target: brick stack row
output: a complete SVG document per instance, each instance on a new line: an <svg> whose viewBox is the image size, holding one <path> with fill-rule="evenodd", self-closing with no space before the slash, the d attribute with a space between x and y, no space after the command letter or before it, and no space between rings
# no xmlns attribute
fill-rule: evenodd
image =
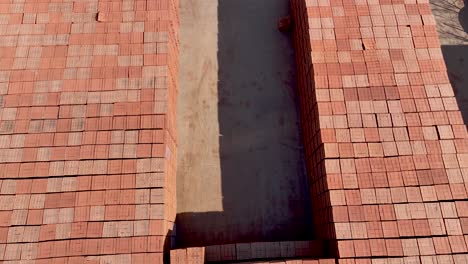
<svg viewBox="0 0 468 264"><path fill-rule="evenodd" d="M209 262L243 261L249 260L268 259L294 258L306 258L304 257L312 258L323 257L324 249L322 241L282 241L280 242L264 242L242 243L206 246L205 251L206 255L205 260Z"/></svg>
<svg viewBox="0 0 468 264"><path fill-rule="evenodd" d="M392 257L435 256L451 256L468 252L468 142L466 129L448 78L433 17L427 0L292 0L291 4L294 16L294 38L297 61L301 115L314 216L314 225L318 237L331 242L332 252L339 258Z"/></svg>
<svg viewBox="0 0 468 264"><path fill-rule="evenodd" d="M236 263L243 264L335 264L335 260L333 259L278 259L276 260L268 260L249 262L238 262Z"/></svg>
<svg viewBox="0 0 468 264"><path fill-rule="evenodd" d="M265 242L243 243L219 245L215 245L204 247L179 249L171 250L170 252L172 264L190 264L213 263L266 263L270 263L313 264L326 264L335 263L335 259L311 259L323 256L323 246L321 242L317 241L283 241L281 242ZM285 260L282 262L279 260Z"/></svg>
<svg viewBox="0 0 468 264"><path fill-rule="evenodd" d="M163 250L168 244L175 217L175 160L176 154L175 111L177 92L178 22L178 0L141 1L125 0L94 0L80 1L32 0L20 1L0 0L0 260L27 263L142 263L162 263Z"/></svg>
<svg viewBox="0 0 468 264"><path fill-rule="evenodd" d="M203 247L198 247L196 248L191 248L179 249L171 250L170 253L170 263L173 264L204 264L205 262L205 248Z"/></svg>

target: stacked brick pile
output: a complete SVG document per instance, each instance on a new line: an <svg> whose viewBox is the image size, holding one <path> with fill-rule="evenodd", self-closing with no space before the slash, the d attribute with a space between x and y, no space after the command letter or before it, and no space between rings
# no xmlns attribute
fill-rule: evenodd
<svg viewBox="0 0 468 264"><path fill-rule="evenodd" d="M205 248L201 247L197 248L191 248L181 249L171 250L170 253L170 263L173 264L201 264L205 263Z"/></svg>
<svg viewBox="0 0 468 264"><path fill-rule="evenodd" d="M280 242L265 242L243 243L219 245L214 245L205 247L191 248L171 250L171 264L183 264L220 263L230 263L228 262L243 263L246 261L259 261L258 263L270 263L265 260L276 261L271 263L312 264L326 264L335 263L335 259L323 259L319 260L311 258L323 257L323 246L321 242L317 241L284 241ZM280 260L288 260L285 262L277 262ZM258 262L247 262L250 263L256 263Z"/></svg>
<svg viewBox="0 0 468 264"><path fill-rule="evenodd" d="M175 103L177 92L178 0L138 1L129 0L45 1L28 0L22 1L0 0L0 260L27 263L73 263L150 263L161 263L165 246L175 218L175 158L176 154Z"/></svg>
<svg viewBox="0 0 468 264"><path fill-rule="evenodd" d="M466 255L455 255L468 252L468 146L467 133L447 75L433 18L428 1L404 0L365 1L361 0L292 0L295 25L295 42L299 79L302 121L313 205L315 229L320 238L330 241L337 257L350 259L342 263L354 263L353 258L384 257L406 257L412 261L438 261L444 263L466 260Z"/></svg>
<svg viewBox="0 0 468 264"><path fill-rule="evenodd" d="M238 262L236 263L243 264L334 264L336 263L334 259L278 259L276 260L272 260L268 261L268 260L249 262Z"/></svg>
<svg viewBox="0 0 468 264"><path fill-rule="evenodd" d="M286 258L323 257L323 244L319 241L282 241L280 242L265 242L243 243L219 245L214 245L206 247L205 251L206 255L205 260L209 262L241 261L261 259L275 259Z"/></svg>

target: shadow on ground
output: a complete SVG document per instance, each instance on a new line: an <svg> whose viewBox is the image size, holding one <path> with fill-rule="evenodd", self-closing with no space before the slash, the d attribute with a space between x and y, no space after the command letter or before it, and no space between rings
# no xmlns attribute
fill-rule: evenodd
<svg viewBox="0 0 468 264"><path fill-rule="evenodd" d="M465 124L468 124L468 45L442 45L442 51L447 68L449 78L453 88L460 109L464 120Z"/></svg>
<svg viewBox="0 0 468 264"><path fill-rule="evenodd" d="M312 222L304 162L295 85L296 80L293 49L291 37L277 31L276 24L280 17L288 14L289 0L218 0L218 96L219 146L221 170L222 196L223 212L185 212L177 214L177 247L183 247L242 242L267 241L305 240L312 238Z"/></svg>
<svg viewBox="0 0 468 264"><path fill-rule="evenodd" d="M468 0L430 0L431 8L435 19L440 42L450 81L454 90L459 107L462 113L465 124L468 124L468 36Z"/></svg>
<svg viewBox="0 0 468 264"><path fill-rule="evenodd" d="M468 0L464 0L464 6L460 9L459 14L459 20L460 24L465 32L468 33Z"/></svg>

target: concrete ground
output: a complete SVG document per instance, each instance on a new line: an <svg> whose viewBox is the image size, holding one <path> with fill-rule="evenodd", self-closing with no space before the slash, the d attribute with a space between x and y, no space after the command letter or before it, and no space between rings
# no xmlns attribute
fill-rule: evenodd
<svg viewBox="0 0 468 264"><path fill-rule="evenodd" d="M303 154L295 89L295 66L291 37L276 30L277 20L289 12L289 0L181 0L181 23L180 74L178 110L178 125L179 133L177 189L178 208L177 223L177 246L191 246L241 242L309 239L312 235L310 206L303 160Z"/></svg>
<svg viewBox="0 0 468 264"><path fill-rule="evenodd" d="M447 66L449 77L455 92L459 106L461 110L466 124L468 124L468 0L436 0L430 0L433 13L435 17L443 54Z"/></svg>

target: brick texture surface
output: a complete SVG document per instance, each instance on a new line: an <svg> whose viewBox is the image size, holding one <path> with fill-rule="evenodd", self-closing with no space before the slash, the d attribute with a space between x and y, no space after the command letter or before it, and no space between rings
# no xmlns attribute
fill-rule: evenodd
<svg viewBox="0 0 468 264"><path fill-rule="evenodd" d="M175 158L176 154L175 103L177 92L178 22L178 0L79 0L22 0L18 1L0 0L0 260L10 263L142 263L162 263L163 249L171 235L175 214Z"/></svg>
<svg viewBox="0 0 468 264"><path fill-rule="evenodd" d="M467 133L448 78L429 4L427 0L291 0L294 19L294 35L299 81L300 104L315 229L319 238L328 241L335 256L341 258L340 263L371 263L370 257L386 257L390 259L374 259L372 263L467 263L465 255L456 255L467 252L468 236L468 146Z"/></svg>
<svg viewBox="0 0 468 264"><path fill-rule="evenodd" d="M0 0L0 260L8 263L161 263L174 230L176 149L175 112L177 91L178 27L178 0L24 0L20 1ZM468 144L467 133L447 75L428 0L292 0L301 115L315 227L318 239L325 241L330 250L319 252L307 242L246 243L170 251L174 263L202 263L206 257L222 261L328 255L337 259L329 260L287 260L282 263L468 263Z"/></svg>
<svg viewBox="0 0 468 264"><path fill-rule="evenodd" d="M283 241L279 242L265 242L243 243L219 245L215 245L204 247L180 249L170 250L170 258L172 264L191 264L214 263L280 263L303 264L335 264L335 259L329 258L322 258L324 249L321 241Z"/></svg>

